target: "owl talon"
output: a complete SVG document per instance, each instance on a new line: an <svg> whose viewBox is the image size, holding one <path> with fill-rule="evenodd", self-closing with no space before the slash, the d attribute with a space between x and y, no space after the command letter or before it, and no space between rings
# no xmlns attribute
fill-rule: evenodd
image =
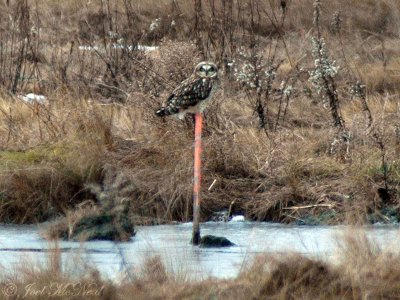
<svg viewBox="0 0 400 300"><path fill-rule="evenodd" d="M176 115L179 120L184 120L186 113L185 112L181 112L177 114Z"/></svg>

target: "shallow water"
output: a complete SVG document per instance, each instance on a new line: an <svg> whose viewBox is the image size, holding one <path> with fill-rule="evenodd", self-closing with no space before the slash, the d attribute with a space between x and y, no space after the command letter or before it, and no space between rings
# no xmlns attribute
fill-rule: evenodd
<svg viewBox="0 0 400 300"><path fill-rule="evenodd" d="M227 248L209 249L192 246L189 242L191 235L191 223L175 225L141 226L136 228L137 234L129 242L117 244L105 241L95 241L82 243L76 242L59 242L58 246L61 250L62 266L65 270L79 274L91 266L97 268L104 277L119 281L125 276L135 276L146 258L159 255L169 270L178 276L196 278L206 278L211 276L221 278L229 278L237 275L243 265L257 254L264 253L273 254L298 253L309 256L335 261L339 252L341 237L345 234L350 234L349 228L344 226L302 226L247 222L211 222L201 224L202 235L211 234L226 237L238 246ZM8 270L12 270L26 261L40 265L48 262L49 254L54 245L41 238L38 226L20 226L0 225L0 264ZM399 242L399 226L387 225L377 225L357 229L366 232L367 237L383 249L397 250ZM127 265L129 270L127 274Z"/></svg>

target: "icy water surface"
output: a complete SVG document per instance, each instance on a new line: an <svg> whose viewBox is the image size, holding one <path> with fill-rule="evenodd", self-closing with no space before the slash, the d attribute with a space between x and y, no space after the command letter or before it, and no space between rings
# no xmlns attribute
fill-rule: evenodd
<svg viewBox="0 0 400 300"><path fill-rule="evenodd" d="M147 258L159 255L169 270L173 272L178 276L200 278L214 277L227 278L237 275L243 265L257 254L265 253L272 254L298 253L308 256L331 260L337 259L338 245L345 233L349 234L349 228L342 226L301 226L248 222L212 222L201 224L202 235L211 234L225 236L238 246L227 248L207 249L193 246L189 243L191 235L191 223L175 225L145 226L137 227L137 234L128 242L119 244L103 241L95 241L83 243L75 242L59 242L58 246L61 250L62 266L65 270L77 273L86 270L91 266L97 268L103 276L117 281L126 275L126 266L129 266L129 275L133 276L139 271L140 267ZM41 238L38 226L20 226L0 225L0 265L11 271L18 265L35 262L38 266L48 262L49 256L54 245ZM379 225L362 228L369 238L376 242L380 247L397 250L399 243L399 226Z"/></svg>

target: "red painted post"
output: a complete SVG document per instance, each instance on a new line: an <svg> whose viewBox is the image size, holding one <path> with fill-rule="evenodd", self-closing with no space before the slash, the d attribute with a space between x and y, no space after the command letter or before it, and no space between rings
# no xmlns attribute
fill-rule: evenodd
<svg viewBox="0 0 400 300"><path fill-rule="evenodd" d="M197 245L200 243L200 202L201 180L201 156L202 148L201 144L202 124L203 122L202 117L202 113L195 113L195 139L194 162L194 175L193 198L193 225L192 240L192 244Z"/></svg>

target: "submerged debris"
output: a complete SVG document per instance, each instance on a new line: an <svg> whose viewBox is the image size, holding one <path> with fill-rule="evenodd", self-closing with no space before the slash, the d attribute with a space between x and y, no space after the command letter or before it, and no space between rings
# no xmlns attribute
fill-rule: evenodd
<svg viewBox="0 0 400 300"><path fill-rule="evenodd" d="M90 192L95 195L98 202L98 206L87 209L85 213L76 213L77 217L69 218L65 218L59 223L50 229L48 236L70 240L75 240L80 241L85 240L100 240L123 241L127 241L135 234L133 222L129 215L130 203L129 199L120 196L119 192L122 186L126 184L125 178L122 173L118 173L115 169L105 167L105 174L103 186L94 184L87 187Z"/></svg>
<svg viewBox="0 0 400 300"><path fill-rule="evenodd" d="M97 215L84 216L74 227L73 231L69 235L64 232L63 239L82 240L100 240L123 241L128 239L135 234L134 227L131 221L123 214L118 214L108 213L103 211Z"/></svg>

